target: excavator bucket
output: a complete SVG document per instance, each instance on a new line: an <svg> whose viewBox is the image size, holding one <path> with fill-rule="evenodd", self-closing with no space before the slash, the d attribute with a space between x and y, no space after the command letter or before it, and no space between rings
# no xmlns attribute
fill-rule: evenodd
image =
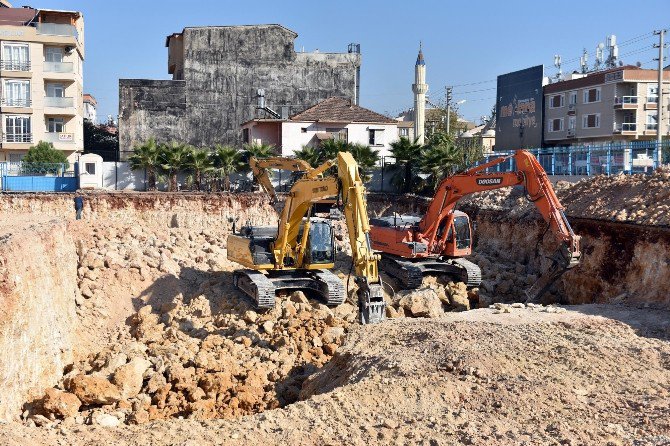
<svg viewBox="0 0 670 446"><path fill-rule="evenodd" d="M552 265L530 288L525 291L526 297L526 303L538 303L540 299L563 274L579 264L580 260L580 253L570 253L566 246L562 245L550 258L552 261Z"/></svg>
<svg viewBox="0 0 670 446"><path fill-rule="evenodd" d="M386 307L386 303L384 300L382 286L377 284L367 286L367 289L363 288L359 288L358 292L359 320L362 325L369 324L379 323L385 320Z"/></svg>

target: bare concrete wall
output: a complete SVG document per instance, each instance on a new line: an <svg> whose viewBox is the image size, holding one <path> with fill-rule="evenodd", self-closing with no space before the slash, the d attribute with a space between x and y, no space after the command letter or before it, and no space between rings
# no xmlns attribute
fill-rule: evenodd
<svg viewBox="0 0 670 446"><path fill-rule="evenodd" d="M360 54L320 53L296 53L293 46L296 34L278 25L248 26L186 28L183 33L184 59L183 80L185 100L181 95L181 85L168 81L120 80L120 109L119 124L121 150L131 150L132 146L153 136L160 140L178 140L198 146L210 146L217 143L237 144L241 142L240 123L256 117L257 89L264 88L267 106L279 112L286 106L290 114L296 113L328 97L341 96L355 100L358 68L361 62Z"/></svg>

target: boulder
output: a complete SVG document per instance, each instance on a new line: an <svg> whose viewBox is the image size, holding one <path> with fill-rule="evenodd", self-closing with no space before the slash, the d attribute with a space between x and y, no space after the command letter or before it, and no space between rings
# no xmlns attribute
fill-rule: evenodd
<svg viewBox="0 0 670 446"><path fill-rule="evenodd" d="M122 399L119 389L107 379L99 376L83 375L78 375L69 382L68 389L75 394L84 405L104 405L116 403Z"/></svg>
<svg viewBox="0 0 670 446"><path fill-rule="evenodd" d="M436 292L429 288L424 288L418 290L412 291L401 298L399 304L403 309L414 317L427 317L431 318L440 316L443 312L442 304Z"/></svg>
<svg viewBox="0 0 670 446"><path fill-rule="evenodd" d="M117 368L114 374L112 382L117 386L121 393L122 399L127 399L138 395L142 388L144 372L152 365L149 361L143 358L137 357L127 363Z"/></svg>
<svg viewBox="0 0 670 446"><path fill-rule="evenodd" d="M116 417L110 414L101 413L93 416L92 421L96 424L105 427L116 427L120 425L121 421Z"/></svg>
<svg viewBox="0 0 670 446"><path fill-rule="evenodd" d="M42 401L42 407L47 414L52 414L60 418L66 418L75 416L78 412L81 405L81 402L75 394L58 390L56 389L48 388Z"/></svg>

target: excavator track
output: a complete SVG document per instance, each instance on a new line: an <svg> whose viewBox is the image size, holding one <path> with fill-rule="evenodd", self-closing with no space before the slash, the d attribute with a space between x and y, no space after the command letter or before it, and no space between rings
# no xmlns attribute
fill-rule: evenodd
<svg viewBox="0 0 670 446"><path fill-rule="evenodd" d="M233 281L234 285L242 291L254 301L258 309L269 309L274 308L275 304L276 289L275 285L266 275L261 272L248 269L240 270L234 272Z"/></svg>
<svg viewBox="0 0 670 446"><path fill-rule="evenodd" d="M422 283L424 275L448 275L459 281L464 282L468 288L478 287L481 283L481 269L475 264L463 258L445 259L428 258L420 260L412 261L404 260L398 257L383 253L380 267L385 272L401 281L404 289L415 289L420 287Z"/></svg>
<svg viewBox="0 0 670 446"><path fill-rule="evenodd" d="M341 279L329 270L318 270L313 273L315 278L317 279L321 286L320 293L327 306L336 306L341 304L345 301L346 297L345 289Z"/></svg>

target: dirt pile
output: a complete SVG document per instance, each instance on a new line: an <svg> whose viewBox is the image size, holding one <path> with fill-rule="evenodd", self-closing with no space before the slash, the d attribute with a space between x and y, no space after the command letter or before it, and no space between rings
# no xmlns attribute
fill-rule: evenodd
<svg viewBox="0 0 670 446"><path fill-rule="evenodd" d="M560 181L554 186L561 203L566 207L566 214L570 217L585 218L659 226L670 226L670 168L660 168L650 175L639 174L631 175L594 176L575 183ZM527 200L521 188L507 188L476 194L461 200L460 205L469 209L473 208L504 211L512 218L516 219L524 217L534 218L539 215L532 203Z"/></svg>

